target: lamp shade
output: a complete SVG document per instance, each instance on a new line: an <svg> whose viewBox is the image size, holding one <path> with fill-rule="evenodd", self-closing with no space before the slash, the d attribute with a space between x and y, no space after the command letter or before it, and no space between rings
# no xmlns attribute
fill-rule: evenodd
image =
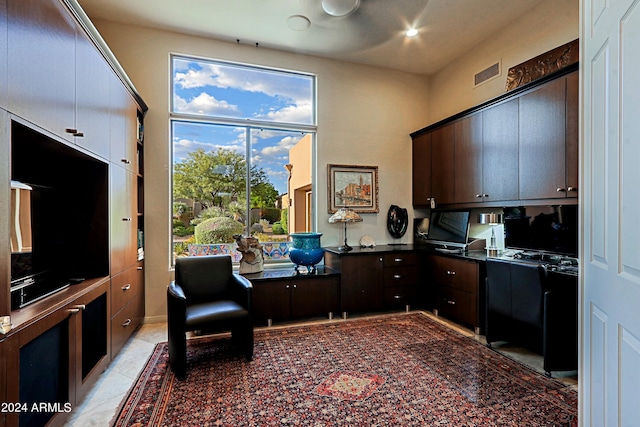
<svg viewBox="0 0 640 427"><path fill-rule="evenodd" d="M481 224L489 224L493 225L500 224L503 222L503 214L501 213L480 213L478 216L478 223Z"/></svg>
<svg viewBox="0 0 640 427"><path fill-rule="evenodd" d="M342 207L330 217L328 221L330 223L357 222L362 222L363 220L361 216L357 213L351 209Z"/></svg>

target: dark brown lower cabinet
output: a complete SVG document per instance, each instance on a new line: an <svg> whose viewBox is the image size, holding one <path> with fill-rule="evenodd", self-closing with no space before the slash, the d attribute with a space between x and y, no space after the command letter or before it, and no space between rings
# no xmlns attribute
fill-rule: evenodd
<svg viewBox="0 0 640 427"><path fill-rule="evenodd" d="M381 310L384 306L384 283L382 274L383 260L383 254L357 253L341 254L325 251L325 264L334 269L340 271L341 281L341 309L345 317L350 312Z"/></svg>
<svg viewBox="0 0 640 427"><path fill-rule="evenodd" d="M111 353L115 356L120 350L130 336L142 322L144 315L144 279L143 260L120 273L112 277L111 282Z"/></svg>
<svg viewBox="0 0 640 427"><path fill-rule="evenodd" d="M432 278L435 291L435 301L434 308L438 315L474 328L478 334L483 327L483 316L484 308L481 283L482 270L478 262L436 255L427 255L429 274Z"/></svg>
<svg viewBox="0 0 640 427"><path fill-rule="evenodd" d="M253 297L254 321L259 324L269 324L273 321L281 321L316 316L332 316L340 310L340 280L337 274L323 275L297 275L293 274L289 277L277 278L267 278L263 275L247 275L253 286Z"/></svg>
<svg viewBox="0 0 640 427"><path fill-rule="evenodd" d="M39 425L58 426L63 424L67 414L81 401L111 360L109 344L110 329L109 314L109 278L105 277L59 292L55 299L50 299L45 302L52 305L52 309L23 327L12 331L1 344L6 376L6 394L2 401L21 406L6 413L5 426ZM30 311L43 308L36 303L25 310L27 318ZM14 314L13 319L18 320L20 316Z"/></svg>

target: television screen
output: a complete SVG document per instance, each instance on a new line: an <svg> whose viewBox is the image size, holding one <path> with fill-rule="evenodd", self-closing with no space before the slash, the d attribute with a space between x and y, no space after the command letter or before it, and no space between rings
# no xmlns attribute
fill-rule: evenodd
<svg viewBox="0 0 640 427"><path fill-rule="evenodd" d="M573 256L577 256L578 248L578 205L566 205L564 206L547 206L531 207L505 208L504 213L505 246L510 249L543 251Z"/></svg>
<svg viewBox="0 0 640 427"><path fill-rule="evenodd" d="M459 246L467 244L468 239L470 212L464 211L432 210L430 214L428 236L427 243L444 244L442 245L453 244Z"/></svg>

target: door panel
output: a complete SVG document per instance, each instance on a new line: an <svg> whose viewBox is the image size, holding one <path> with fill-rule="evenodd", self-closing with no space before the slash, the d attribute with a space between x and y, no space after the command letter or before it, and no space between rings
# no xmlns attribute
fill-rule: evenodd
<svg viewBox="0 0 640 427"><path fill-rule="evenodd" d="M637 305L640 299L640 228L637 224L637 213L640 209L640 190L637 184L640 180L640 148L637 137L640 132L640 84L637 79L640 68L640 3L632 0L620 0L615 2L583 2L581 49L582 91L583 111L581 117L582 143L581 179L580 183L582 230L581 252L583 285L581 323L580 406L580 421L583 426L634 426L640 417L640 332L640 312Z"/></svg>

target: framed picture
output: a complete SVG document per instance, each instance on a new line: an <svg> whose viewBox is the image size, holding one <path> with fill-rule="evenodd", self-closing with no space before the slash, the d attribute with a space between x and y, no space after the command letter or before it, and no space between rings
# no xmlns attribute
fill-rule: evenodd
<svg viewBox="0 0 640 427"><path fill-rule="evenodd" d="M379 213L378 200L378 170L377 166L334 165L328 164L328 213L334 213L339 209L343 207L348 207L359 213Z"/></svg>

